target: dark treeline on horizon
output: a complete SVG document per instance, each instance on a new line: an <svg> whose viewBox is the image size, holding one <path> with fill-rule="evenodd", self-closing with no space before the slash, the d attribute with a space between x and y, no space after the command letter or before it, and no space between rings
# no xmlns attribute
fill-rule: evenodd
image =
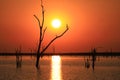
<svg viewBox="0 0 120 80"><path fill-rule="evenodd" d="M93 54L90 52L79 52L75 53L44 53L43 56L50 56L54 55L67 56L73 56L71 55L76 56L91 56ZM14 53L0 53L0 56L14 56L18 55L29 56L33 56L31 55L36 56L36 53L16 53L18 54ZM98 52L94 54L97 56L120 56L120 52Z"/></svg>

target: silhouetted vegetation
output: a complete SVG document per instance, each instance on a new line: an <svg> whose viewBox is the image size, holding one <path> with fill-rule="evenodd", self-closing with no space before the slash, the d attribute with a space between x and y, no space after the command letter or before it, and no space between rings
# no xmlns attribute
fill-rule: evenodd
<svg viewBox="0 0 120 80"><path fill-rule="evenodd" d="M94 70L95 63L96 59L96 52L97 54L96 48L93 48L92 51L92 69Z"/></svg>
<svg viewBox="0 0 120 80"><path fill-rule="evenodd" d="M41 4L42 14L42 23L39 18L35 15L34 16L38 22L39 26L39 32L40 30L39 35L39 41L37 49L37 53L36 66L37 70L39 67L39 58L43 56L43 54L52 43L57 39L63 36L68 30L68 25L66 25L66 30L62 33L59 35L57 35L46 45L45 46L42 50L41 46L44 39L47 28L48 27L44 27L44 19L45 21L44 14L44 7L42 1L43 0L41 0Z"/></svg>
<svg viewBox="0 0 120 80"><path fill-rule="evenodd" d="M16 49L16 68L21 68L22 64L22 55L18 55L21 53L21 45L20 47Z"/></svg>

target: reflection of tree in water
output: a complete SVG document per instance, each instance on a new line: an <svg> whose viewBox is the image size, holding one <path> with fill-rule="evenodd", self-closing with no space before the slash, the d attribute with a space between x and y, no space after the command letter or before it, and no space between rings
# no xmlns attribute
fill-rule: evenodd
<svg viewBox="0 0 120 80"><path fill-rule="evenodd" d="M88 57L87 60L85 62L85 68L87 68L87 70L90 66L90 63Z"/></svg>
<svg viewBox="0 0 120 80"><path fill-rule="evenodd" d="M91 53L92 59L88 58L85 60L85 68L88 68L86 69L90 68L90 61L92 61L92 68L94 72L95 63L96 59L96 48L93 48L91 51Z"/></svg>

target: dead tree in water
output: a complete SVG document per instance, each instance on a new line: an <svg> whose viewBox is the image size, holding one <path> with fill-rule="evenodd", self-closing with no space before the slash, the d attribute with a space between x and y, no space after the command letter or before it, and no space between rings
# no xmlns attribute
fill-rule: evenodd
<svg viewBox="0 0 120 80"><path fill-rule="evenodd" d="M21 51L21 45L19 49L17 47L16 52L16 68L21 68L22 64L22 55L20 55Z"/></svg>
<svg viewBox="0 0 120 80"><path fill-rule="evenodd" d="M42 1L43 0L41 0L41 4L42 14L42 22L40 22L40 20L35 14L34 16L38 22L39 26L39 32L40 30L39 35L39 41L37 49L37 55L36 64L36 68L39 69L39 59L47 49L55 40L63 36L68 30L68 25L66 25L66 30L62 33L61 34L56 36L46 45L45 46L42 50L41 47L44 37L45 33L47 29L47 27L44 27L44 7Z"/></svg>
<svg viewBox="0 0 120 80"><path fill-rule="evenodd" d="M96 59L96 55L97 51L96 48L93 48L92 51L92 68L94 72L95 63Z"/></svg>

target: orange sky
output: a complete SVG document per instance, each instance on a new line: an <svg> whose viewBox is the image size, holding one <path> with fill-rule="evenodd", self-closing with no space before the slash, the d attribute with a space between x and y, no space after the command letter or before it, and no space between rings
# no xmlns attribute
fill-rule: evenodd
<svg viewBox="0 0 120 80"><path fill-rule="evenodd" d="M48 51L52 51L53 46L57 47L56 48L56 52L83 52L90 51L91 48L96 47L104 47L98 50L101 51L108 51L112 48L113 51L120 51L120 4L119 6L120 2L119 0L44 0L45 14L45 24L48 28L45 40L44 45L58 33L55 32L60 32L65 29L64 26L66 23L69 24L69 30L64 36L57 40L55 42L48 50ZM31 49L35 48L38 38L39 32L39 28L36 19L32 16L35 14L39 16L40 18L40 10L41 12L40 4L40 0L0 0L0 52L15 52L15 48L18 48L21 44L22 48L22 52L30 52L30 48ZM63 24L62 25L61 29L57 30L52 28L50 24L51 24L51 20L54 18L59 18L61 19Z"/></svg>

